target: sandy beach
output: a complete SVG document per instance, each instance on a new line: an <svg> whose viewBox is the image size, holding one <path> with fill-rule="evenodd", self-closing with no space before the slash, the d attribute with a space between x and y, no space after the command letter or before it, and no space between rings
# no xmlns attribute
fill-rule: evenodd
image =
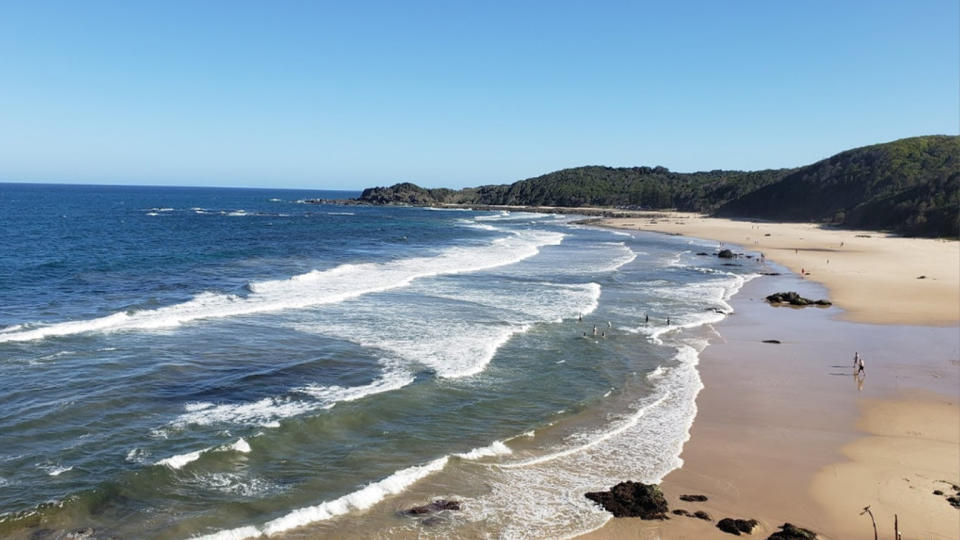
<svg viewBox="0 0 960 540"><path fill-rule="evenodd" d="M956 241L899 237L877 232L833 229L807 223L772 223L711 218L692 213L666 212L652 213L647 217L603 219L600 224L607 226L675 234L714 240L764 254L767 258L785 266L795 273L804 272L807 278L822 284L827 288L831 300L843 308L840 319L881 324L955 326L960 319L960 249Z"/></svg>
<svg viewBox="0 0 960 540"><path fill-rule="evenodd" d="M879 233L823 229L811 224L756 223L707 218L691 214L661 213L647 217L603 220L604 225L717 240L735 251L757 253L795 273L760 277L747 284L730 302L736 312L717 326L718 336L701 355L700 371L705 387L697 397L698 413L682 455L685 465L664 477L661 486L672 509L708 511L712 521L676 516L665 522L615 518L584 538L727 538L714 524L723 517L759 520L754 537L766 538L786 521L812 530L825 539L874 538L870 516L860 513L870 505L882 538L893 538L895 513L904 538L952 539L960 537L960 512L945 500L960 483L960 338L957 327L960 316L960 248L956 242L892 237ZM835 302L832 308L773 308L763 300L766 295L789 289L811 298L828 298ZM852 358L856 350L867 360L867 375L859 379L853 375ZM706 503L680 502L680 494L706 494ZM753 260L738 259L738 264L759 264Z"/></svg>

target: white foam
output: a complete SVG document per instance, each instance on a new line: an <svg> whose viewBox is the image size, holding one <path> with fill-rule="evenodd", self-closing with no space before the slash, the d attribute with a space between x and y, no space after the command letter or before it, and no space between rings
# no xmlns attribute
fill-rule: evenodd
<svg viewBox="0 0 960 540"><path fill-rule="evenodd" d="M236 403L215 405L211 403L185 403L185 413L177 417L171 424L179 429L189 425L206 425L225 423L256 425L268 428L280 428L279 420L333 407L338 403L357 400L375 394L395 390L411 384L414 380L413 375L394 364L384 362L385 369L378 378L368 384L353 387L327 386L311 384L292 390L309 396L310 400L300 400L287 397L267 397L254 402Z"/></svg>
<svg viewBox="0 0 960 540"><path fill-rule="evenodd" d="M144 459L149 456L149 452L145 450L138 447L129 450L124 460L130 463L142 463L146 460Z"/></svg>
<svg viewBox="0 0 960 540"><path fill-rule="evenodd" d="M456 456L466 460L475 460L488 457L507 455L511 454L512 450L500 441L496 441L485 447L475 448L467 452L455 454Z"/></svg>
<svg viewBox="0 0 960 540"><path fill-rule="evenodd" d="M67 472L73 469L73 466L54 466L47 470L49 476L54 476L54 477L58 476L63 473Z"/></svg>
<svg viewBox="0 0 960 540"><path fill-rule="evenodd" d="M215 404L208 402L189 402L184 405L185 411L192 412L207 409L213 406Z"/></svg>
<svg viewBox="0 0 960 540"><path fill-rule="evenodd" d="M447 465L448 457L444 456L421 466L415 466L400 470L381 480L370 484L359 490L330 501L324 502L318 505L297 509L279 518L267 522L261 526L249 526L233 529L195 538L206 540L242 540L278 534L311 524L327 520L354 511L365 510L389 496L399 494L416 482L435 472L442 470Z"/></svg>
<svg viewBox="0 0 960 540"><path fill-rule="evenodd" d="M246 297L206 292L198 294L190 301L153 310L115 313L101 318L66 322L0 333L0 342L32 340L91 332L106 332L171 328L196 320L229 317L304 308L340 302L368 294L406 286L415 280L432 276L474 272L512 264L536 255L542 246L559 244L565 236L560 233L537 231L522 231L498 238L483 246L449 248L432 257L417 257L382 263L347 264L323 271L316 270L286 279L250 283L249 288L253 293Z"/></svg>
<svg viewBox="0 0 960 540"><path fill-rule="evenodd" d="M327 408L331 407L337 403L353 401L375 394L399 389L412 383L414 379L412 374L395 368L387 371L379 378L369 384L352 387L343 387L335 385L328 386L320 385L309 385L295 389L295 390L309 395L321 401L322 407Z"/></svg>
<svg viewBox="0 0 960 540"><path fill-rule="evenodd" d="M173 456L161 460L156 463L158 465L163 465L175 470L180 469L186 465L200 458L201 455L209 449L206 449Z"/></svg>
<svg viewBox="0 0 960 540"><path fill-rule="evenodd" d="M173 456L158 461L155 465L162 465L176 470L180 469L186 465L199 459L203 454L211 452L220 452L231 451L243 453L247 453L251 452L251 448L245 439L241 438L231 444L215 447L210 447L187 453ZM127 456L128 462L133 455L136 459L135 451L139 449L133 449Z"/></svg>
<svg viewBox="0 0 960 540"><path fill-rule="evenodd" d="M489 214L477 216L473 219L480 221L492 221L501 220L510 216L512 214L508 211L501 211L497 213L492 215Z"/></svg>
<svg viewBox="0 0 960 540"><path fill-rule="evenodd" d="M247 441L241 437L234 443L227 448L233 451L243 453L251 453L251 448Z"/></svg>
<svg viewBox="0 0 960 540"><path fill-rule="evenodd" d="M217 423L227 423L259 425L265 427L278 427L280 424L272 424L279 419L296 416L310 412L322 407L316 403L281 397L267 397L257 401L234 404L221 404L199 410L189 411L179 416L172 422L172 426L181 428L190 425L209 425Z"/></svg>
<svg viewBox="0 0 960 540"><path fill-rule="evenodd" d="M657 484L666 473L682 464L679 456L696 412L695 398L702 386L696 368L697 350L683 344L677 348L676 365L669 368L657 383L655 393L635 405L634 412L616 420L609 426L600 430L575 434L567 438L560 448L543 455L512 462L490 465L487 479L491 492L464 509L464 518L473 522L496 521L499 535L506 538L560 538L597 528L611 517L608 513L583 498L583 492L606 488L626 478Z"/></svg>

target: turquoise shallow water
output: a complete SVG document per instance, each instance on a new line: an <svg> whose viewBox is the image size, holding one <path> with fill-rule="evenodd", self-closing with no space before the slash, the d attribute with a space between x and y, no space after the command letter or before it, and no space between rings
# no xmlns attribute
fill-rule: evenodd
<svg viewBox="0 0 960 540"><path fill-rule="evenodd" d="M304 198L344 195L296 191L20 185L0 184L0 400L0 530L5 536L58 538L77 528L92 527L98 535L131 538L302 536L433 536L552 537L594 526L604 518L582 501L582 490L604 486L627 471L654 480L673 467L692 418L699 381L694 365L710 328L729 308L725 301L757 268L751 260L732 267L697 253L713 247L690 239L594 229L555 215L304 204ZM465 500L464 510L429 523L396 515L398 505L449 495Z"/></svg>

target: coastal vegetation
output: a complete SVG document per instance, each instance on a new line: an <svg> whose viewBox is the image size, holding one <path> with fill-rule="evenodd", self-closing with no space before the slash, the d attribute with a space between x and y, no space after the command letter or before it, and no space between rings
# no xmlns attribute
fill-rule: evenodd
<svg viewBox="0 0 960 540"><path fill-rule="evenodd" d="M628 167L584 166L557 171L505 185L489 185L458 190L442 188L428 189L409 183L365 189L359 198L363 202L375 204L445 205L508 205L573 207L597 206L639 210L676 209L720 216L785 221L813 221L856 229L887 230L910 236L957 237L960 206L960 137L936 135L909 138L845 151L815 163L798 168L751 171L712 170L707 172L677 173L662 167Z"/></svg>

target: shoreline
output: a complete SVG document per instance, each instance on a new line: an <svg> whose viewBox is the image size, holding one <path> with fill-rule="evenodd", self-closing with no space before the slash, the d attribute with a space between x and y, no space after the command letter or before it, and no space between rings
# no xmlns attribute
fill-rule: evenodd
<svg viewBox="0 0 960 540"><path fill-rule="evenodd" d="M699 368L704 388L697 397L697 414L681 456L684 465L664 476L661 486L672 509L707 510L712 522L678 516L663 523L632 518L611 519L604 526L578 538L726 538L714 523L724 517L759 520L760 526L753 536L766 537L787 521L818 532L821 538L868 538L871 520L857 514L870 504L881 530L893 530L893 513L897 513L904 537L949 538L960 536L960 514L942 498L931 494L936 488L952 494L944 479L960 485L960 432L957 320L958 302L948 305L960 290L955 284L957 266L950 272L951 257L960 255L956 243L872 235L859 239L853 231L826 230L807 224L755 223L659 213L644 224L637 218L599 220L603 226L708 239L745 247L791 269L800 262L784 254L800 255L802 239L804 257L843 242L831 251L834 267L804 267L811 275L763 276L747 284L730 301L735 313L716 325L720 340L702 351ZM891 265L887 237L899 248L916 240L942 252L919 261L943 278L935 289L948 291L937 304L934 317L911 309L881 312L859 288L851 294L838 294L850 281L849 271L872 257ZM835 308L790 309L769 307L762 299L769 293L796 289L802 296L824 297L828 288ZM883 274L872 267L855 275L875 288L878 281L904 280L904 269ZM858 387L849 357L856 348L867 358L869 375ZM705 494L710 499L703 503L680 503L679 494ZM913 301L922 308L928 307L923 294ZM762 344L762 340L779 339L782 344ZM916 277L908 294L917 295ZM756 244L735 241L752 236ZM851 236L852 240L838 240L836 235Z"/></svg>
<svg viewBox="0 0 960 540"><path fill-rule="evenodd" d="M657 212L641 217L600 219L589 223L606 227L680 235L717 241L764 254L770 260L825 286L832 301L845 310L837 316L843 320L868 323L928 326L957 326L960 316L960 241L899 237L880 232L827 228L808 223L776 223L705 217L698 214L675 212Z"/></svg>

